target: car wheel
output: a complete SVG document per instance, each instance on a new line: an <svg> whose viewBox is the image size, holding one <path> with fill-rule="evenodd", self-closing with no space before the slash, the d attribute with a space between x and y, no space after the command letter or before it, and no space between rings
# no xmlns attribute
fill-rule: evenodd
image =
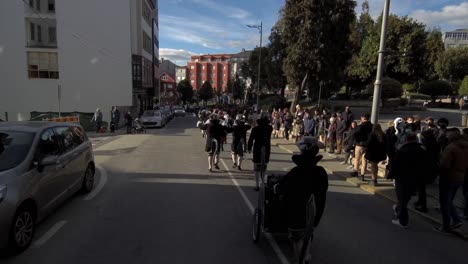
<svg viewBox="0 0 468 264"><path fill-rule="evenodd" d="M22 252L28 248L32 242L34 236L36 215L35 212L34 207L30 205L22 205L17 211L13 219L12 226L10 230L10 242L9 240L10 253L14 254L18 254Z"/></svg>
<svg viewBox="0 0 468 264"><path fill-rule="evenodd" d="M85 194L91 192L93 188L94 184L94 176L95 172L91 165L88 165L88 166L85 171L83 179L82 187L81 188L81 192Z"/></svg>

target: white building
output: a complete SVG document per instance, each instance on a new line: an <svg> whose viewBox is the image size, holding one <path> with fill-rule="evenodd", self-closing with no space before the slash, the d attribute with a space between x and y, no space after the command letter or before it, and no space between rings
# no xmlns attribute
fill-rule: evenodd
<svg viewBox="0 0 468 264"><path fill-rule="evenodd" d="M446 49L458 47L468 47L468 29L457 29L457 30L444 33L443 36L443 40L445 48Z"/></svg>
<svg viewBox="0 0 468 264"><path fill-rule="evenodd" d="M159 82L154 76L159 76L158 67L159 48L157 14L157 0L0 0L0 118L11 120L28 120L32 111L45 112L59 112L59 95L62 112L78 112L93 113L98 107L103 110L105 120L109 120L109 112L112 105L152 108L155 87Z"/></svg>

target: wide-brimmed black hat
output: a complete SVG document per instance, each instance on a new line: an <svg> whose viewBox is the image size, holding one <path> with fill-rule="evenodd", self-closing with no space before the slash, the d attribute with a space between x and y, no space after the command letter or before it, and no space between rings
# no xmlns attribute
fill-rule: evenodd
<svg viewBox="0 0 468 264"><path fill-rule="evenodd" d="M301 152L292 156L292 161L297 165L305 165L309 164L311 165L315 165L324 157L321 155L317 155L319 152L319 146L318 142L319 141L314 138L307 138L302 140L297 144Z"/></svg>

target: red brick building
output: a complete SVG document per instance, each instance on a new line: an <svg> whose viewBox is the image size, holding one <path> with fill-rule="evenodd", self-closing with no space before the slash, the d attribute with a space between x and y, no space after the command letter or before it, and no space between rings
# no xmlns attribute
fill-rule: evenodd
<svg viewBox="0 0 468 264"><path fill-rule="evenodd" d="M228 81L230 77L230 69L229 61L232 55L228 54L216 54L212 55L208 55L192 56L190 61L187 64L187 75L193 88L196 90L200 89L202 85L205 81L209 81L215 91L221 90L222 92L226 91Z"/></svg>
<svg viewBox="0 0 468 264"><path fill-rule="evenodd" d="M161 98L161 104L173 104L177 102L178 97L176 80L174 78L171 74L164 72L160 75Z"/></svg>

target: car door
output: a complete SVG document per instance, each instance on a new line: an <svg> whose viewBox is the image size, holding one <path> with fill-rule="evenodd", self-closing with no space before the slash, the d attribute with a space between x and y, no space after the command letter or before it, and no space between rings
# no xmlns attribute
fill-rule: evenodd
<svg viewBox="0 0 468 264"><path fill-rule="evenodd" d="M38 165L38 168L31 172L36 174L37 178L37 182L34 195L38 203L39 211L46 211L52 207L54 203L60 195L60 181L63 171L60 164L54 164L56 165L42 166ZM37 145L35 154L37 162L47 157L59 157L61 153L61 149L57 135L53 129L49 128L42 132Z"/></svg>
<svg viewBox="0 0 468 264"><path fill-rule="evenodd" d="M76 151L78 146L75 142L74 138L73 133L69 126L61 126L54 128L57 134L61 145L63 150L59 158L59 164L62 166L63 172L61 175L60 183L60 189L64 192L71 188L75 184L77 180L80 175L80 171L82 170L82 166L80 166L80 154Z"/></svg>
<svg viewBox="0 0 468 264"><path fill-rule="evenodd" d="M74 180L72 184L73 189L76 190L81 187L82 179L83 181L84 174L89 162L92 158L92 147L85 134L83 130L80 126L70 126L69 130L70 129L72 133L73 139L75 146L73 152L75 153L76 157L74 161L77 172L75 175Z"/></svg>

